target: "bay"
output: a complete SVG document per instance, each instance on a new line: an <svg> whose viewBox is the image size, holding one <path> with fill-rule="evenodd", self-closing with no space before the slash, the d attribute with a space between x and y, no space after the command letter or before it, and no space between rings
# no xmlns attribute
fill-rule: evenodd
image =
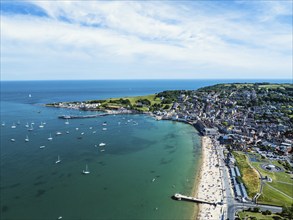
<svg viewBox="0 0 293 220"><path fill-rule="evenodd" d="M1 82L1 122L6 124L1 129L1 219L57 219L59 215L66 219L190 219L196 208L192 203L174 201L170 198L174 193L178 192L188 195L192 194L201 156L200 138L194 128L190 125L168 121L156 121L152 118L144 115L114 115L98 118L70 120L68 124L57 116L65 114L90 114L94 112L83 112L76 110L49 108L43 106L44 103L63 101L76 101L151 94L165 90L178 89L194 89L207 85L224 82L220 80L120 80L114 81L43 81ZM88 164L90 175L83 175L82 172ZM27 124L33 123L34 131L28 131ZM55 164L58 154L62 162ZM106 143L106 147L99 147L99 143ZM50 134L54 140L47 141ZM41 123L45 124L43 128L39 127ZM10 128L14 123L17 128ZM29 142L24 142L27 135ZM101 130L104 126L108 130ZM103 126L106 120L107 125ZM15 142L10 141L15 138Z"/></svg>

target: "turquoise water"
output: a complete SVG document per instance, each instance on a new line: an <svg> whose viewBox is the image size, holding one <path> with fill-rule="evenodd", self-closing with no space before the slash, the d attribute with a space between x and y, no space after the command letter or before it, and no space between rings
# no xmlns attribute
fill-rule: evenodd
<svg viewBox="0 0 293 220"><path fill-rule="evenodd" d="M38 104L23 103L12 101L2 101L1 116L1 122L5 121L5 126L1 128L1 219L57 219L59 215L66 219L189 219L194 211L194 204L174 201L170 197L176 192L191 194L197 167L197 162L200 157L200 139L193 127L185 124L168 121L156 121L150 117L142 115L119 115L88 119L82 119L70 120L68 126L63 119L58 119L58 115L67 114L92 114L92 112L81 112L74 110L47 108ZM30 131L24 126L28 123L34 122L34 130ZM87 164L90 171L89 175L81 174ZM56 165L57 156L60 155L61 162ZM107 143L105 147L98 147L101 142ZM39 128L40 122L45 122L44 128ZM51 133L54 140L47 141ZM27 134L30 142L24 142ZM55 135L58 130L62 135ZM11 128L14 122L16 129ZM102 125L106 120L107 126ZM43 144L46 148L40 149ZM11 142L12 137L16 142ZM107 127L106 131L101 129Z"/></svg>
<svg viewBox="0 0 293 220"><path fill-rule="evenodd" d="M149 94L169 89L195 89L202 86L223 82L218 80L169 80L152 81L55 81L1 82L1 123L5 122L5 126L1 126L1 170L0 174L1 188L1 219L21 220L48 219L57 219L60 215L65 219L185 219L189 219L196 208L192 203L174 201L170 198L175 192L191 195L198 167L198 162L201 156L200 139L194 128L189 125L167 121L156 121L152 118L142 115L120 115L97 118L70 120L68 126L63 119L58 119L58 115L69 114L92 114L92 112L80 112L76 110L46 108L41 104L62 101L101 99L110 97L129 96ZM25 125L34 122L34 130L29 132ZM81 174L87 164L90 171L89 175ZM103 132L102 127L103 121L107 121L107 130ZM104 148L97 146L102 142L107 143ZM59 154L62 163L55 164ZM44 128L39 128L40 122L45 122ZM47 141L51 133L53 140ZM62 132L62 135L56 136L56 132ZM27 135L30 142L24 142ZM14 122L16 129L11 128ZM46 146L42 150L39 146ZM15 142L10 141L15 138Z"/></svg>

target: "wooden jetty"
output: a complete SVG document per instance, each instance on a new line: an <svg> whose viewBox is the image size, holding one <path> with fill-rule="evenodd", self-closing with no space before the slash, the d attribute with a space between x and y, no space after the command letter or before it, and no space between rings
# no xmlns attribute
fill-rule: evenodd
<svg viewBox="0 0 293 220"><path fill-rule="evenodd" d="M187 196L177 193L173 196L173 197L178 200L183 200L195 202L199 203L203 203L212 205L216 206L218 204L215 202L210 202L200 199L193 197Z"/></svg>

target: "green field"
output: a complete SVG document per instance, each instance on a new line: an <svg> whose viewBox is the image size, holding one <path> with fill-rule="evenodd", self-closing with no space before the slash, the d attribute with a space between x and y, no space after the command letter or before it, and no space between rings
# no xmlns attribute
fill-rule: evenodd
<svg viewBox="0 0 293 220"><path fill-rule="evenodd" d="M111 98L104 100L90 100L85 103L91 104L100 103L101 105L97 108L98 110L111 109L118 109L122 107L129 109L141 111L142 112L151 111L163 109L165 110L170 109L171 105L163 104L161 99L156 96L156 94L150 94L152 95L138 96L131 97L115 98Z"/></svg>
<svg viewBox="0 0 293 220"><path fill-rule="evenodd" d="M258 173L249 165L248 159L243 153L234 151L233 154L236 160L237 166L239 167L241 174L243 182L247 189L248 196L252 198L255 194L259 192L260 186L260 182Z"/></svg>
<svg viewBox="0 0 293 220"><path fill-rule="evenodd" d="M273 172L267 171L261 168L261 164L264 163L269 163L269 161L267 160L262 160L262 162L251 162L251 163L262 175L263 176L267 176L273 179L271 183L267 182L266 183L263 189L263 194L259 197L258 202L269 204L282 206L283 205L290 206L293 202L293 180L290 175L290 174L285 173L284 171L280 172ZM284 169L282 165L275 161L271 162L273 164L280 167Z"/></svg>
<svg viewBox="0 0 293 220"><path fill-rule="evenodd" d="M280 215L273 214L269 215L265 215L261 213L252 212L244 211L243 212L239 212L237 213L240 219L242 220L246 219L247 220L255 219L260 220L273 220L277 218L275 217L279 217L280 220L285 219L279 216Z"/></svg>

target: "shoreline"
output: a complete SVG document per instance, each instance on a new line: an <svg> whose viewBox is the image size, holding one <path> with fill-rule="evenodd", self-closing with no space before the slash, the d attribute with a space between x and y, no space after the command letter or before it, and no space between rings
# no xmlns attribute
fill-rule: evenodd
<svg viewBox="0 0 293 220"><path fill-rule="evenodd" d="M223 197L222 188L223 190L222 182L220 178L220 169L216 166L218 157L216 153L213 149L212 143L212 139L206 136L202 136L202 155L201 164L198 175L194 184L195 190L194 195L196 198L203 199L209 202L221 202ZM215 206L207 204L199 204L198 209L193 215L193 219L203 220L210 219L219 219L221 218L223 206L219 205Z"/></svg>
<svg viewBox="0 0 293 220"><path fill-rule="evenodd" d="M192 194L192 196L197 196L199 189L199 184L201 179L202 171L202 165L204 160L203 156L204 158L203 139L204 136L200 135L201 149L201 155L200 159L197 164L199 168L198 169L196 174L196 178L193 180L195 181L193 185ZM199 204L195 204L196 208L194 210L192 214L191 219L197 219L199 214L200 209L200 205ZM195 128L196 131L200 134L198 130Z"/></svg>
<svg viewBox="0 0 293 220"><path fill-rule="evenodd" d="M206 193L209 194L206 199L205 196L206 192L203 194L201 185L204 185L208 183L213 183L213 180L220 180L220 173L219 168L213 169L218 171L219 176L208 178L210 176L204 175L212 170L208 167L208 157L215 156L213 151L211 147L212 141L208 136L203 136L197 128L193 126L193 124L187 121L173 120L170 118L162 118L153 114L152 112L148 112L126 111L122 112L120 111L107 109L97 110L105 113L108 115L120 115L124 114L135 115L146 115L156 120L164 120L182 123L191 125L196 131L201 139L201 157L197 164L199 167L196 173L195 172L196 177L194 180L193 187L191 192L192 196L212 202L220 202L221 198L217 197L217 200L209 200L209 197L213 197L215 193ZM214 208L214 206L206 204L195 204L192 213L191 219L203 220L210 219L212 220L216 218L219 220L222 212L222 206L218 206ZM84 111L89 111L82 109L78 109Z"/></svg>

